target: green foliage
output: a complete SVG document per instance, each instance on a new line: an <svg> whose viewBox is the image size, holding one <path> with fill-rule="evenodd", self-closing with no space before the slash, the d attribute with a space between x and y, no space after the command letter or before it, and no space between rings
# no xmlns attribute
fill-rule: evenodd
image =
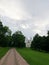
<svg viewBox="0 0 49 65"><path fill-rule="evenodd" d="M0 20L0 47L5 47L10 46L8 45L12 43L10 42L11 40L11 33L10 29L6 26L3 26L2 22Z"/></svg>
<svg viewBox="0 0 49 65"><path fill-rule="evenodd" d="M19 31L15 32L12 36L13 40L13 46L15 47L19 47L20 48L25 47L25 38L21 31Z"/></svg>
<svg viewBox="0 0 49 65"><path fill-rule="evenodd" d="M36 51L26 48L21 49L17 48L16 50L20 53L23 58L30 64L28 65L49 65L49 54L48 53L44 53Z"/></svg>
<svg viewBox="0 0 49 65"><path fill-rule="evenodd" d="M31 44L31 48L37 50L42 51L40 50L44 51L49 52L49 30L48 32L48 36L42 36L42 37L37 34L35 35L33 39Z"/></svg>
<svg viewBox="0 0 49 65"><path fill-rule="evenodd" d="M0 47L17 47L21 48L26 46L25 43L25 37L22 33L21 31L17 31L12 35L11 36L11 31L7 26L3 26L2 22L0 20ZM49 32L48 30L47 36L40 36L37 34L35 35L33 39L31 44L31 48L37 50L42 51L40 50L44 51L49 52Z"/></svg>
<svg viewBox="0 0 49 65"><path fill-rule="evenodd" d="M11 37L11 31L7 26L3 26L2 22L0 22L0 47L21 47L19 48L25 47L25 38L21 31L16 31Z"/></svg>
<svg viewBox="0 0 49 65"><path fill-rule="evenodd" d="M33 39L31 46L31 49L33 46L33 49L39 50L40 48L40 44L41 38L37 33Z"/></svg>

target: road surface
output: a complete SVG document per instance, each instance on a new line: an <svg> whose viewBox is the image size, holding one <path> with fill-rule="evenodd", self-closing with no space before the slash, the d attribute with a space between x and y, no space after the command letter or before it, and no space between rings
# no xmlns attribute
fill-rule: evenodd
<svg viewBox="0 0 49 65"><path fill-rule="evenodd" d="M7 52L7 53L0 61L0 65L29 65L20 55L15 49L15 48L11 49Z"/></svg>

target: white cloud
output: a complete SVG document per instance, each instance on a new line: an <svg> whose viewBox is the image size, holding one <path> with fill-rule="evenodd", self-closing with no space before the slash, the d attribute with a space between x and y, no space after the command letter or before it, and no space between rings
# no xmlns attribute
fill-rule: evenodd
<svg viewBox="0 0 49 65"><path fill-rule="evenodd" d="M38 33L41 35L45 35L47 30L49 30L49 25L48 27L49 23L49 0L0 0L0 15L2 15L2 16L0 16L1 18L3 16L2 20L3 20L3 24L9 26L11 30L15 32L17 30L21 30L24 34L24 35L28 37L32 36L30 37L34 36L37 32Z"/></svg>
<svg viewBox="0 0 49 65"><path fill-rule="evenodd" d="M29 25L27 24L23 25L25 24L21 24L20 27L22 27L24 29L28 29L29 27Z"/></svg>
<svg viewBox="0 0 49 65"><path fill-rule="evenodd" d="M42 32L40 30L36 29L32 31L35 31L33 32L40 34Z"/></svg>
<svg viewBox="0 0 49 65"><path fill-rule="evenodd" d="M7 16L13 19L20 20L28 18L30 18L29 14L25 11L22 9L24 9L24 5L23 7L21 1L17 0L11 0L13 1L9 0L4 0L6 1L2 0L0 3L0 7L4 12L4 14L2 15ZM1 14L2 14L2 13L1 12Z"/></svg>

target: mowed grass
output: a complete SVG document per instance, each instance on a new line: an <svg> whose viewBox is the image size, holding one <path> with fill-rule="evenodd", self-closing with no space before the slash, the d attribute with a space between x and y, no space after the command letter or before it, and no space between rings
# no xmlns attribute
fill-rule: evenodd
<svg viewBox="0 0 49 65"><path fill-rule="evenodd" d="M47 53L40 52L32 50L27 48L19 49L18 48L16 49L20 54L29 64L30 65L49 65L49 54Z"/></svg>
<svg viewBox="0 0 49 65"><path fill-rule="evenodd" d="M1 47L0 50L0 59L4 56L9 49L10 48L5 47Z"/></svg>

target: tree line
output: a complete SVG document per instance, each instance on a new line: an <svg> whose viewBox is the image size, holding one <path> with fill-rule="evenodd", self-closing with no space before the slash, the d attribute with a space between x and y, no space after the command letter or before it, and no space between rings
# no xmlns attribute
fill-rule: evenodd
<svg viewBox="0 0 49 65"><path fill-rule="evenodd" d="M25 37L22 33L21 31L16 31L15 33L11 34L12 33L10 29L6 26L3 26L2 22L0 20L0 47L19 47L20 48L25 47Z"/></svg>
<svg viewBox="0 0 49 65"><path fill-rule="evenodd" d="M35 35L32 41L31 46L32 49L40 51L44 51L49 52L49 32L48 30L47 36L41 36L38 34Z"/></svg>
<svg viewBox="0 0 49 65"><path fill-rule="evenodd" d="M16 31L16 32L12 34L11 30L6 26L3 26L2 22L0 20L0 47L17 47L21 48L26 47L25 41L25 37L21 31ZM47 36L41 36L38 34L36 34L33 38L33 39L31 43L31 49L42 51L46 51L49 52L49 32L48 30Z"/></svg>

